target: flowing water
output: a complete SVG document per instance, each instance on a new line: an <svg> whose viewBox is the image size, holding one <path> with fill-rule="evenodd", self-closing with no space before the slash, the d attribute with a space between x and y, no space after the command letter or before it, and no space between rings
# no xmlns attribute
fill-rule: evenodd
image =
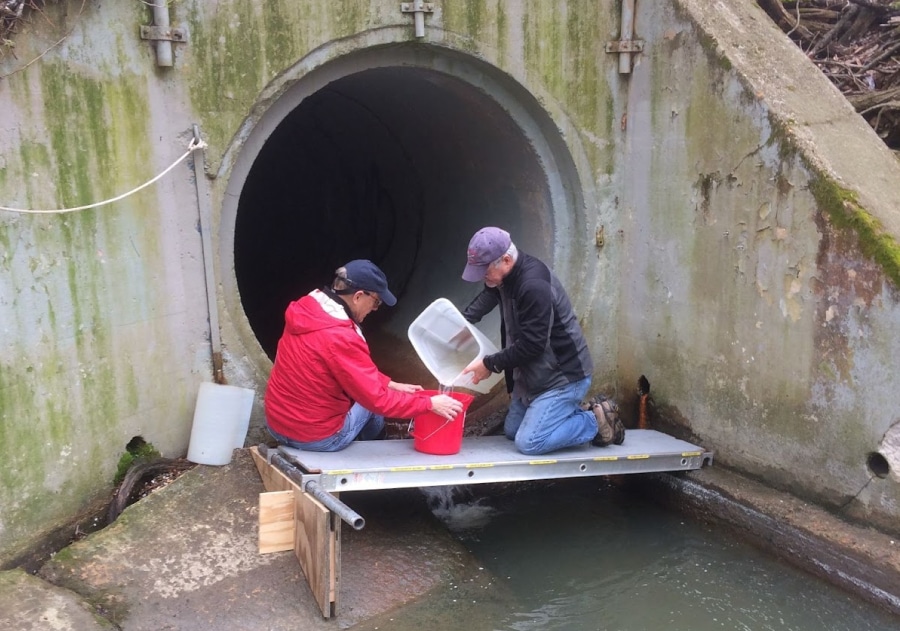
<svg viewBox="0 0 900 631"><path fill-rule="evenodd" d="M489 630L534 631L630 630L701 631L711 630L876 631L900 630L899 619L820 580L784 564L727 534L643 500L603 478L514 485L500 493L488 487L425 488L432 510L475 557L480 577L464 584L454 584L380 620L372 621L363 629L418 630Z"/></svg>

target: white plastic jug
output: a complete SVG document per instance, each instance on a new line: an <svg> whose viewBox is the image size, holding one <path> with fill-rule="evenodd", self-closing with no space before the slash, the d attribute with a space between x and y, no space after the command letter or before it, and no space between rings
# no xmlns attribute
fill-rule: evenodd
<svg viewBox="0 0 900 631"><path fill-rule="evenodd" d="M482 393L488 393L502 378L502 374L493 374L476 384L472 383L472 373L462 375L463 369L474 360L498 352L493 343L479 330L473 325L469 323L450 301L444 298L439 298L426 308L408 327L408 336L414 349L427 368L436 379L440 385L464 388Z"/></svg>
<svg viewBox="0 0 900 631"><path fill-rule="evenodd" d="M230 463L234 449L243 447L249 427L250 416L255 395L254 390L233 386L211 383L201 383L195 409L187 459L194 463L210 465L224 465Z"/></svg>

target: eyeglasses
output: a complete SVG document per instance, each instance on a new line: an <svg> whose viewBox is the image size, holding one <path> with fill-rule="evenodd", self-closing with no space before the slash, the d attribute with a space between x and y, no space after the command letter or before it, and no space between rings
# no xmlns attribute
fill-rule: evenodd
<svg viewBox="0 0 900 631"><path fill-rule="evenodd" d="M363 289L363 293L373 299L374 303L374 309L378 309L383 303L383 302L377 294L364 290Z"/></svg>

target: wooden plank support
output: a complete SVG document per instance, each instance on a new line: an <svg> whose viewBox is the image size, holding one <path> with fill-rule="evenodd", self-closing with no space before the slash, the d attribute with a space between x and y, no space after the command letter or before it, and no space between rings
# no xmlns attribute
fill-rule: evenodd
<svg viewBox="0 0 900 631"><path fill-rule="evenodd" d="M294 504L295 526L294 551L324 617L328 618L337 614L339 561L340 557L340 519L309 494L297 491Z"/></svg>
<svg viewBox="0 0 900 631"><path fill-rule="evenodd" d="M259 554L294 550L295 527L294 500L295 490L260 493L259 499Z"/></svg>
<svg viewBox="0 0 900 631"><path fill-rule="evenodd" d="M259 508L259 550L261 554L280 551L293 550L324 618L329 618L337 615L339 603L340 551L340 518L273 466L254 447L250 450L267 492L260 493Z"/></svg>

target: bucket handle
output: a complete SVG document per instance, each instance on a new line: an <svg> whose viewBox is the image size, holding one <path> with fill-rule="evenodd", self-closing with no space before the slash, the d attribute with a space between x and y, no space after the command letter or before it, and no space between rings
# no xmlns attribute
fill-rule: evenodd
<svg viewBox="0 0 900 631"><path fill-rule="evenodd" d="M452 419L447 419L443 424L438 427L427 436L423 437L417 436L413 433L414 429L414 421L410 419L410 421L407 431L414 439L417 438L424 441L428 440L438 432L445 428L449 424L454 420Z"/></svg>

